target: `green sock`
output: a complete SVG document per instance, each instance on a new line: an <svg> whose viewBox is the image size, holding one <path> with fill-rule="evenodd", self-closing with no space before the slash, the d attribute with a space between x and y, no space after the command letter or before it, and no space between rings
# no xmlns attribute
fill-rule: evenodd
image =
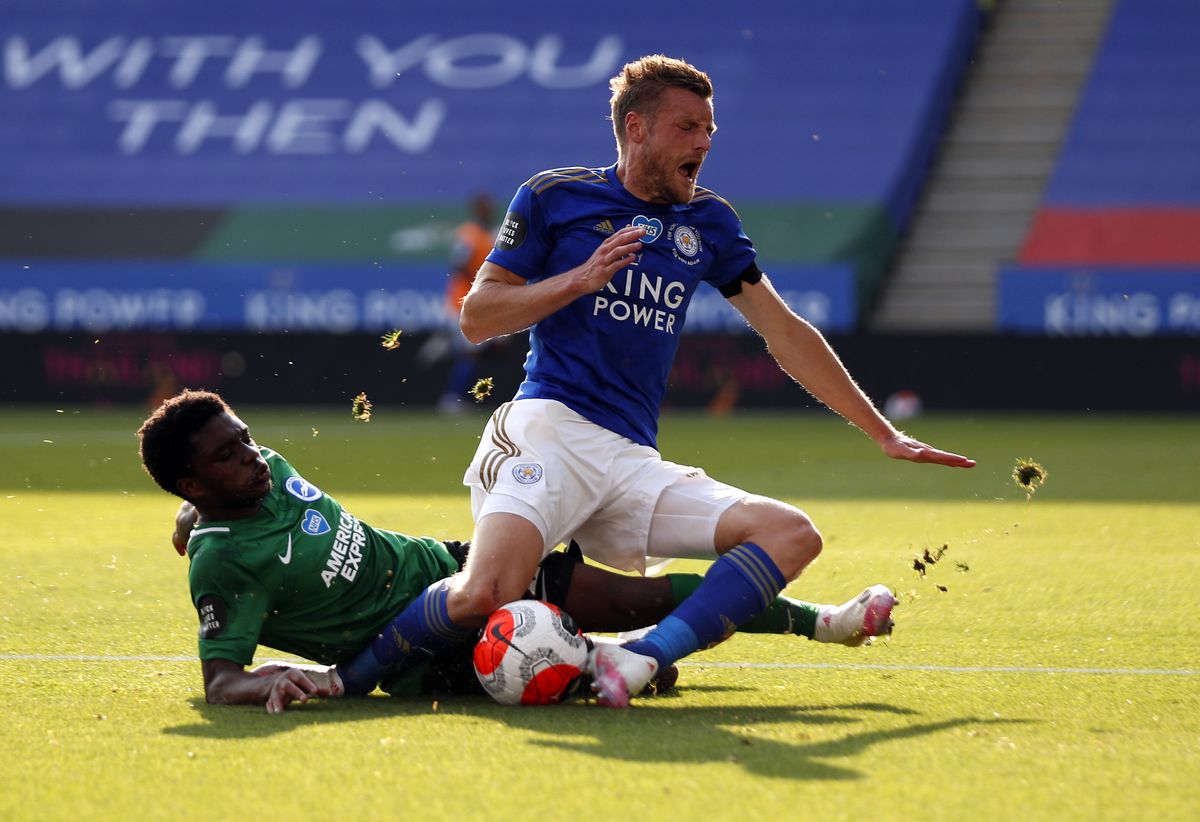
<svg viewBox="0 0 1200 822"><path fill-rule="evenodd" d="M818 605L778 595L769 607L740 627L739 631L751 633L792 634L813 639L820 608ZM700 584L703 579L703 575L674 573L666 575L670 583L673 601L673 605L677 605L689 596Z"/></svg>

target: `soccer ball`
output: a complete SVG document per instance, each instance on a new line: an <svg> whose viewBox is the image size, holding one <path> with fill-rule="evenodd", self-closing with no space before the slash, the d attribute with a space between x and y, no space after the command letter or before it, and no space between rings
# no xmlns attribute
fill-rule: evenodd
<svg viewBox="0 0 1200 822"><path fill-rule="evenodd" d="M583 672L588 654L587 642L571 618L554 605L534 600L518 600L502 607L491 615L473 653L474 670L483 688L497 701L503 704L550 704L558 702L568 694Z"/></svg>

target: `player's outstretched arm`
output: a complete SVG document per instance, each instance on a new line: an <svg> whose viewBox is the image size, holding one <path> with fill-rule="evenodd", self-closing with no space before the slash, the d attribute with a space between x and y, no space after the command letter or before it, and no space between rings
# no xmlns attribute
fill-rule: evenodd
<svg viewBox="0 0 1200 822"><path fill-rule="evenodd" d="M295 701L303 703L314 697L338 696L327 684L320 685L303 670L297 667L278 665L255 673L246 672L242 666L227 660L213 659L202 661L206 701L210 704L262 704L270 714L282 713L287 706Z"/></svg>
<svg viewBox="0 0 1200 822"><path fill-rule="evenodd" d="M473 343L478 344L492 338L521 332L579 297L602 289L622 267L632 264L641 248L645 228L627 226L604 240L587 261L580 266L532 284L527 284L525 279L494 263L484 263L463 303L460 315L460 327L465 337Z"/></svg>
<svg viewBox="0 0 1200 822"><path fill-rule="evenodd" d="M808 322L791 311L770 284L765 275L758 283L744 286L740 294L729 299L764 339L772 355L783 369L816 398L870 436L889 457L952 467L972 467L975 463L971 459L931 447L900 432L880 413L856 383L821 333Z"/></svg>
<svg viewBox="0 0 1200 822"><path fill-rule="evenodd" d="M895 459L902 459L918 463L929 463L953 467L971 468L975 465L975 461L964 456L932 447L897 430L896 435L881 443L881 447L886 455Z"/></svg>

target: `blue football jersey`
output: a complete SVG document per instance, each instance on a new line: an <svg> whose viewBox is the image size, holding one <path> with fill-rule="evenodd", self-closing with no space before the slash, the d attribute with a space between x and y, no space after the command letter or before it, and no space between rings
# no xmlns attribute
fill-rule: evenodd
<svg viewBox="0 0 1200 822"><path fill-rule="evenodd" d="M530 331L530 348L525 365L526 376L515 399L538 398L558 400L591 421L640 444L655 447L658 415L691 296L702 281L719 288L735 281L747 270L757 271L753 247L730 203L700 187L687 205L663 205L644 202L628 192L617 177L615 165L605 169L567 168L541 172L522 185L514 196L488 260L533 283L561 274L584 263L607 236L628 225L646 225L642 251L634 264L618 272L604 289L580 298L535 324Z"/></svg>

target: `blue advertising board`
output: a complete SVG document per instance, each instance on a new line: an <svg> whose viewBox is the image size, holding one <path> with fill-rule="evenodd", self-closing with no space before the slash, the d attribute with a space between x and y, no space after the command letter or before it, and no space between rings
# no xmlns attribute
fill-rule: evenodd
<svg viewBox="0 0 1200 822"><path fill-rule="evenodd" d="M34 264L0 263L0 333L167 331L229 331L325 333L382 332L397 328L409 333L439 331L450 326L444 307L445 271L442 267L349 265L231 264L180 262L83 263L38 261ZM851 330L855 320L853 272L849 266L771 267L772 283L795 311L829 332ZM744 321L716 290L702 285L691 303L684 328L689 332L750 333Z"/></svg>
<svg viewBox="0 0 1200 822"><path fill-rule="evenodd" d="M473 0L418 4L363 0L313 5L282 0L5 0L0 38L0 203L186 205L353 203L459 201L479 190L506 198L520 182L542 169L571 165L604 166L616 157L608 115L608 81L625 62L651 52L685 57L713 75L720 134L702 180L732 199L906 202L945 107L966 64L980 14L974 0L881 3L876 0L771 0L750 5L702 0L684 7L648 2L622 10L543 0L509 3Z"/></svg>
<svg viewBox="0 0 1200 822"><path fill-rule="evenodd" d="M1054 336L1114 336L1145 337L1167 335L1200 336L1200 270L1091 268L1082 267L1038 268L1013 266L1000 269L997 284L997 325L1000 330Z"/></svg>

